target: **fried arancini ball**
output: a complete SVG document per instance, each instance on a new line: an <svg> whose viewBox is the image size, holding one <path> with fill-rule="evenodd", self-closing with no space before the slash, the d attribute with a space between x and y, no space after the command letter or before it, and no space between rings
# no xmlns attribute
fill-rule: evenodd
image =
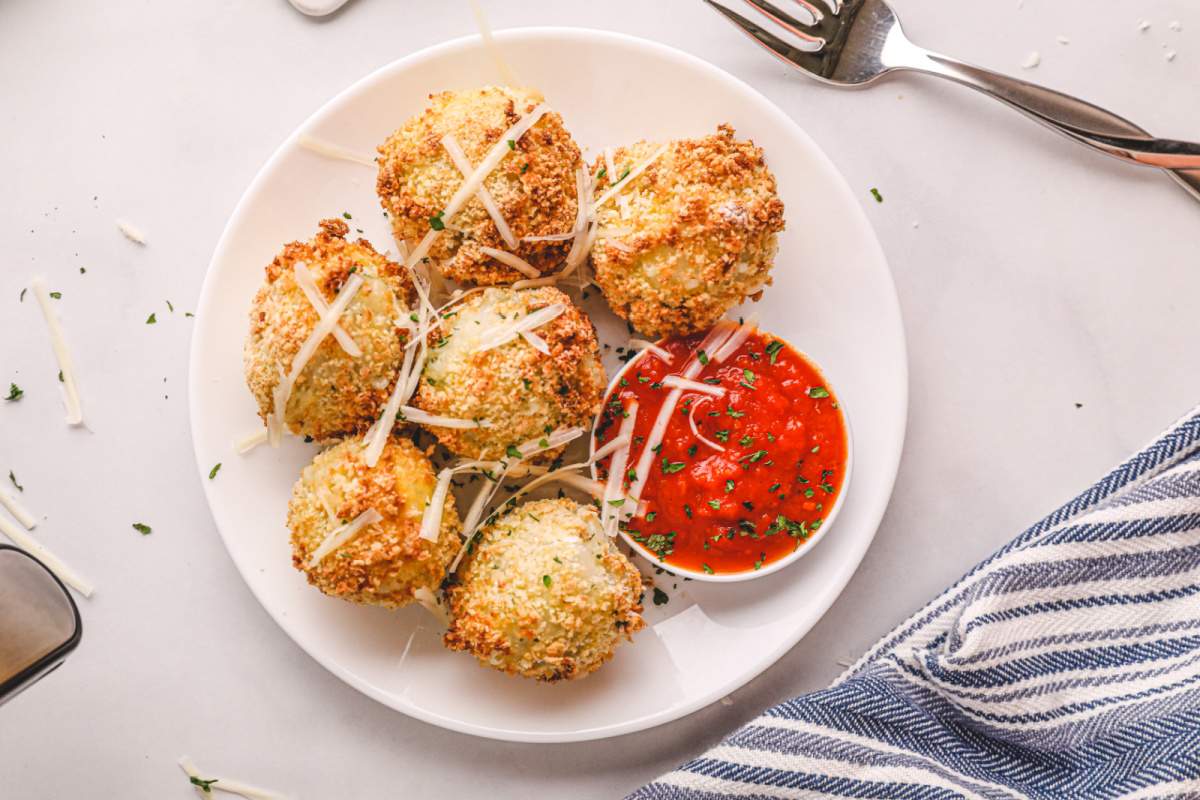
<svg viewBox="0 0 1200 800"><path fill-rule="evenodd" d="M446 499L437 542L426 541L419 537L424 510L433 493L437 479L429 459L408 439L392 435L375 467L367 467L360 437L350 438L318 454L304 470L294 487L288 510L294 566L305 573L310 583L329 595L362 604L398 607L413 601L431 602L446 575L448 565L459 550L461 527L452 496ZM379 513L383 519L360 530L354 537L310 566L314 552L329 535L370 508Z"/></svg>
<svg viewBox="0 0 1200 800"><path fill-rule="evenodd" d="M444 446L457 455L469 458L501 458L510 447L534 440L557 428L589 426L601 403L606 382L595 331L589 319L563 292L551 287L518 290L494 287L470 295L450 309L441 330L432 331L429 355L412 405L429 413L452 418L489 422L489 427L457 429L426 425ZM565 305L564 313L531 331L546 343L550 354L544 354L520 336L480 353L478 349L496 341L498 333L524 316L554 304Z"/></svg>
<svg viewBox="0 0 1200 800"><path fill-rule="evenodd" d="M453 219L431 220L441 213L465 179L441 142L444 136L453 135L473 166L477 166L508 129L545 100L537 90L507 87L485 87L480 89L431 95L428 108L392 134L380 148L377 190L396 237L413 247L437 224L445 227L427 255L443 274L455 280L489 285L509 283L528 277L479 250L485 246L514 253L544 274L550 272L563 261L572 244L570 240L526 242L521 237L563 234L574 229L577 206L576 174L582 164L579 150L556 112L549 112L518 140L508 142L511 150L483 182L518 242L515 249L505 242L482 203L473 197Z"/></svg>
<svg viewBox="0 0 1200 800"><path fill-rule="evenodd" d="M714 136L670 142L666 151L620 193L596 211L601 232L591 255L596 279L613 311L649 337L682 335L709 328L729 310L771 283L769 274L777 247L777 233L784 229L783 205L776 195L776 180L764 162L762 150L749 141L735 140L733 128L722 124ZM597 198L624 174L651 157L660 145L641 142L614 152L615 177L606 168L596 187ZM593 175L606 165L603 155L593 168Z"/></svg>
<svg viewBox="0 0 1200 800"><path fill-rule="evenodd" d="M548 681L580 678L594 671L611 658L618 643L643 627L641 574L602 531L596 509L567 499L545 499L519 505L482 530L448 595L452 622L443 640L447 647L473 654L481 664L512 674Z"/></svg>
<svg viewBox="0 0 1200 800"><path fill-rule="evenodd" d="M319 233L310 241L288 243L266 269L266 280L254 297L250 313L250 328L243 355L246 380L264 420L273 412L275 389L320 318L296 279L295 264L304 263L326 303L330 305L351 274L357 272L365 281L339 319L339 325L362 352L356 357L349 355L332 335L325 338L300 373L285 405L284 421L291 432L323 442L367 429L374 421L388 397L401 366L409 313L417 301L414 287L406 270L375 251L366 240L346 241L348 226L340 218L321 221Z"/></svg>

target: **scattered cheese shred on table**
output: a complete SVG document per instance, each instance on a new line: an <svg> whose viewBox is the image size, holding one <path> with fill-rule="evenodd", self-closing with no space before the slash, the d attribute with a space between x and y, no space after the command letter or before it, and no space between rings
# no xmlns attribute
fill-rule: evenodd
<svg viewBox="0 0 1200 800"><path fill-rule="evenodd" d="M197 792L202 797L212 797L213 789L242 796L250 800L288 800L287 795L258 787L231 778L206 778L196 767L189 757L184 756L179 759L179 766L191 781Z"/></svg>
<svg viewBox="0 0 1200 800"><path fill-rule="evenodd" d="M54 311L44 280L40 277L35 277L30 284L38 301L49 331L52 347L61 372L66 408L66 421L68 425L80 425L83 421L81 406L73 364L60 323Z"/></svg>
<svg viewBox="0 0 1200 800"><path fill-rule="evenodd" d="M94 590L94 585L79 575L56 556L25 532L12 523L6 518L0 515L0 533L2 533L21 549L36 557L65 584L73 588L85 597L90 598Z"/></svg>
<svg viewBox="0 0 1200 800"><path fill-rule="evenodd" d="M23 504L18 501L16 497L9 494L8 492L0 491L0 505L2 505L27 529L31 530L36 527L37 521L34 515L25 508Z"/></svg>
<svg viewBox="0 0 1200 800"><path fill-rule="evenodd" d="M135 243L141 245L146 245L146 238L144 232L132 224L124 220L119 219L115 221L119 230L126 238Z"/></svg>

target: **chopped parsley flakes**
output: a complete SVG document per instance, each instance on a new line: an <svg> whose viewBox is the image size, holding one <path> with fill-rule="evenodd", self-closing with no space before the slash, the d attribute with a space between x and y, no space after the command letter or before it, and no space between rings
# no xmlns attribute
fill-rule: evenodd
<svg viewBox="0 0 1200 800"><path fill-rule="evenodd" d="M212 794L211 786L216 783L220 780L218 779L204 779L194 776L189 776L189 780L191 784L197 787L206 794Z"/></svg>
<svg viewBox="0 0 1200 800"><path fill-rule="evenodd" d="M153 528L143 523L138 522L132 524L133 529L134 529L144 536L151 534Z"/></svg>
<svg viewBox="0 0 1200 800"><path fill-rule="evenodd" d="M7 401L17 401L23 396L24 392L19 386L14 383L10 383L10 389L8 394L4 399Z"/></svg>

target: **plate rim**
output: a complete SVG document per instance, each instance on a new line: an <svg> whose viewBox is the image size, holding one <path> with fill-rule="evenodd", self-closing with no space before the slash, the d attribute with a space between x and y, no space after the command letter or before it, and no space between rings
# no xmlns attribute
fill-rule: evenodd
<svg viewBox="0 0 1200 800"><path fill-rule="evenodd" d="M907 344L903 316L892 270L874 229L838 167L798 123L764 94L729 72L687 51L642 37L609 30L574 26L526 26L495 31L498 42L532 36L562 36L598 40L639 48L686 64L753 96L766 111L810 145L810 155L837 177L836 188L849 201L857 225L869 233L869 244L882 266L890 300L900 324L897 342L902 357L898 369L903 390L900 399L900 420L887 458L888 474L887 489L865 512L872 531L838 563L834 579L811 607L820 609L809 625L801 625L764 656L755 670L711 689L681 705L614 724L568 731L535 732L474 724L430 711L378 689L309 644L308 637L267 603L229 547L229 537L216 518L207 467L197 438L200 344L199 325L191 335L188 370L189 435L208 510L226 553L256 601L299 649L343 682L385 706L427 724L487 739L528 743L562 743L606 739L646 730L689 716L748 684L772 667L813 629L843 592L875 538L894 491L907 430L910 387ZM214 267L225 258L234 225L279 161L285 157L300 134L349 96L388 73L469 45L483 43L479 33L439 42L382 65L337 91L290 131L254 175L230 213L207 266L196 306L198 315L211 306L215 290Z"/></svg>

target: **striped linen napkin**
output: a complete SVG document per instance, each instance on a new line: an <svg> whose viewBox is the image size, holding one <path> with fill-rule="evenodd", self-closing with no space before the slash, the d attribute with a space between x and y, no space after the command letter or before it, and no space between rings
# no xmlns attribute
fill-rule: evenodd
<svg viewBox="0 0 1200 800"><path fill-rule="evenodd" d="M772 708L706 753L629 795L634 800L718 800L722 798L1200 798L1200 412L1199 408L1082 494L1029 529L888 635L828 689L799 697Z"/></svg>

